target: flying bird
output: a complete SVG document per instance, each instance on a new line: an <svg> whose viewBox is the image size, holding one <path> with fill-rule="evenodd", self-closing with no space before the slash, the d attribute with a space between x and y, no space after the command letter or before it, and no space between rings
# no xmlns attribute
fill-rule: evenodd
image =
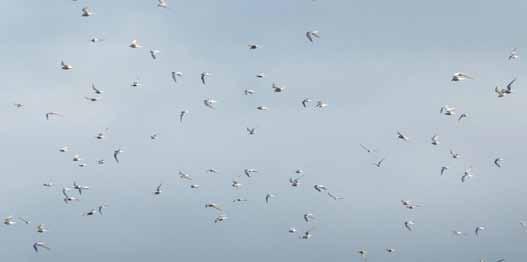
<svg viewBox="0 0 527 262"><path fill-rule="evenodd" d="M270 199L275 197L275 195L271 193L268 193L265 198L266 203L269 203Z"/></svg>
<svg viewBox="0 0 527 262"><path fill-rule="evenodd" d="M404 141L409 141L409 137L408 137L399 131L397 131L398 138Z"/></svg>
<svg viewBox="0 0 527 262"><path fill-rule="evenodd" d="M431 141L431 144L436 146L440 144L439 140L439 136L437 135L433 135L431 139L432 143Z"/></svg>
<svg viewBox="0 0 527 262"><path fill-rule="evenodd" d="M456 72L453 76L451 80L455 82L464 80L469 79L473 80L474 78L464 73L460 72Z"/></svg>
<svg viewBox="0 0 527 262"><path fill-rule="evenodd" d="M310 42L314 42L314 38L320 38L320 36L319 31L315 30L314 31L310 31L306 32L306 36L307 38Z"/></svg>
<svg viewBox="0 0 527 262"><path fill-rule="evenodd" d="M410 221L406 221L404 222L404 226L408 231L412 231L413 230L412 226L416 224L413 221L409 220Z"/></svg>
<svg viewBox="0 0 527 262"><path fill-rule="evenodd" d="M81 16L84 17L88 17L93 15L96 14L92 12L89 8L90 7L84 7L83 9L82 7L82 11L81 9L82 12Z"/></svg>
<svg viewBox="0 0 527 262"><path fill-rule="evenodd" d="M33 248L35 252L39 252L39 249L42 248L43 248L49 251L50 250L51 250L44 242L38 241L33 244Z"/></svg>
<svg viewBox="0 0 527 262"><path fill-rule="evenodd" d="M140 48L143 46L141 45L137 42L139 41L134 39L129 46L131 48L135 48L133 49Z"/></svg>
<svg viewBox="0 0 527 262"><path fill-rule="evenodd" d="M150 50L149 52L153 60L156 60L157 58L157 54L161 53L160 52L159 50Z"/></svg>
<svg viewBox="0 0 527 262"><path fill-rule="evenodd" d="M255 133L256 128L246 128L247 131L249 135L254 135Z"/></svg>
<svg viewBox="0 0 527 262"><path fill-rule="evenodd" d="M462 113L458 118L458 120L456 121L460 122L463 118L467 118L469 116L465 113Z"/></svg>
<svg viewBox="0 0 527 262"><path fill-rule="evenodd" d="M306 108L307 108L308 102L309 104L312 100L310 98L306 98L301 101L303 102L301 102L303 107Z"/></svg>
<svg viewBox="0 0 527 262"><path fill-rule="evenodd" d="M217 101L213 99L209 98L207 99L206 99L203 101L205 106L206 106L212 109L215 109L214 105L218 102Z"/></svg>
<svg viewBox="0 0 527 262"><path fill-rule="evenodd" d="M181 171L178 171L178 172L180 176L180 178L188 180L192 180L192 177L189 175Z"/></svg>
<svg viewBox="0 0 527 262"><path fill-rule="evenodd" d="M508 55L508 60L514 60L519 58L518 51L518 49L517 48L513 48L511 51L509 57Z"/></svg>
<svg viewBox="0 0 527 262"><path fill-rule="evenodd" d="M159 184L154 192L154 195L160 195L162 193L161 186L162 188L162 184L163 183Z"/></svg>
<svg viewBox="0 0 527 262"><path fill-rule="evenodd" d="M168 4L167 4L166 0L158 0L158 4L157 6L161 8L168 8Z"/></svg>
<svg viewBox="0 0 527 262"><path fill-rule="evenodd" d="M174 82L177 83L177 78L179 77L183 77L183 73L179 72L171 72L171 76Z"/></svg>
<svg viewBox="0 0 527 262"><path fill-rule="evenodd" d="M454 150L449 150L449 152L451 156L453 159L457 159L461 157L461 156L460 154L453 151Z"/></svg>
<svg viewBox="0 0 527 262"><path fill-rule="evenodd" d="M207 203L205 206L205 208L213 208L217 210L222 212L224 210L216 204L214 203Z"/></svg>
<svg viewBox="0 0 527 262"><path fill-rule="evenodd" d="M471 178L472 178L473 174L472 176L472 167L468 167L470 168L465 169L463 176L461 178L462 183L463 183L467 180Z"/></svg>
<svg viewBox="0 0 527 262"><path fill-rule="evenodd" d="M180 113L179 118L180 122L183 122L183 119L185 115L189 113L189 111L187 110L182 110Z"/></svg>
<svg viewBox="0 0 527 262"><path fill-rule="evenodd" d="M382 158L381 160L375 163L372 164L374 165L379 168L380 168L383 163L385 159L386 158Z"/></svg>
<svg viewBox="0 0 527 262"><path fill-rule="evenodd" d="M275 83L274 84L273 82L272 87L274 93L279 93L284 91L285 90L285 86L281 86Z"/></svg>
<svg viewBox="0 0 527 262"><path fill-rule="evenodd" d="M74 180L73 185L73 189L75 189L80 193L78 194L82 195L83 190L89 190L89 187L88 186L84 186L77 184Z"/></svg>
<svg viewBox="0 0 527 262"><path fill-rule="evenodd" d="M441 177L448 169L448 167L446 166L442 166L441 169L441 173L440 171Z"/></svg>
<svg viewBox="0 0 527 262"><path fill-rule="evenodd" d="M479 226L475 228L475 232L474 230L476 236L479 236L479 233L485 230L486 228L482 226Z"/></svg>
<svg viewBox="0 0 527 262"><path fill-rule="evenodd" d="M327 187L323 185L317 184L315 186L314 184L314 189L319 192L326 191L327 189Z"/></svg>
<svg viewBox="0 0 527 262"><path fill-rule="evenodd" d="M308 223L312 220L315 219L314 215L311 213L307 213L303 215L305 221Z"/></svg>
<svg viewBox="0 0 527 262"><path fill-rule="evenodd" d="M206 72L202 72L200 77L201 79L202 84L205 85L206 85L206 80L210 75L211 77L211 73Z"/></svg>
<svg viewBox="0 0 527 262"><path fill-rule="evenodd" d="M498 167L499 168L503 167L502 166L503 158L496 158L494 161L494 165Z"/></svg>
<svg viewBox="0 0 527 262"><path fill-rule="evenodd" d="M118 159L119 154L124 152L121 148L117 148L119 149L114 150L113 156L117 164L118 162L119 164L119 157Z"/></svg>
<svg viewBox="0 0 527 262"><path fill-rule="evenodd" d="M95 93L96 94L100 95L104 92L103 91L95 87L96 86L92 83L91 87L92 89Z"/></svg>

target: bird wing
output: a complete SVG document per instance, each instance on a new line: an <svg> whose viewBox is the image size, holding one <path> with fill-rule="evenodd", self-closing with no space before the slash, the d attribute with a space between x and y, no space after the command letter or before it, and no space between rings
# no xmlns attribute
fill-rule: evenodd
<svg viewBox="0 0 527 262"><path fill-rule="evenodd" d="M510 91L512 90L512 86L515 82L517 80L515 77L512 81L507 84L506 88L509 92Z"/></svg>
<svg viewBox="0 0 527 262"><path fill-rule="evenodd" d="M313 42L312 33L310 32L306 32L306 36L309 41L312 42Z"/></svg>
<svg viewBox="0 0 527 262"><path fill-rule="evenodd" d="M120 150L115 150L113 155L116 162L119 163L118 155L120 152Z"/></svg>
<svg viewBox="0 0 527 262"><path fill-rule="evenodd" d="M175 83L177 83L177 79L176 72L171 72L171 76Z"/></svg>

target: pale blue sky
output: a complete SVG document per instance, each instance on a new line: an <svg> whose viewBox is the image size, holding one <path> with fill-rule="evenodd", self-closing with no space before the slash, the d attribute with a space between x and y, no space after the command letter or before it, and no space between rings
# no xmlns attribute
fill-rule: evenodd
<svg viewBox="0 0 527 262"><path fill-rule="evenodd" d="M521 165L526 146L526 131L523 52L527 39L523 31L527 1L416 1L274 0L182 1L168 0L171 10L158 9L156 0L126 1L28 1L0 1L0 54L3 85L1 119L3 188L0 192L0 217L28 216L34 223L0 227L0 259L7 261L144 261L148 260L227 261L359 261L358 249L368 249L370 261L477 261L484 256L490 262L502 257L510 261L521 261L527 254L523 244L527 236L518 223L527 216L524 203L526 182ZM92 187L76 204L64 205L59 188L70 185L74 180ZM291 225L302 231L310 228L301 216L310 211L317 217L312 239L304 241L286 232ZM443 104L453 105L470 116L459 126L455 119L438 114ZM499 100L493 93L494 85L504 85L514 77L519 77L513 94ZM376 159L359 148L359 142L378 148L382 157L386 157L385 166L377 170L372 164ZM213 224L216 212L203 207L209 200L224 206L229 219L222 224ZM312 189L313 184L323 184L346 199L337 202ZM329 106L322 110L301 108L300 101L306 97L327 102ZM83 97L92 94L89 85L93 82L105 92L100 103L88 103ZM291 188L286 180L300 167L306 173L299 188ZM84 217L80 215L104 202L110 204L104 216ZM180 169L190 174L202 188L194 192L177 174ZM458 83L449 82L453 73L459 71L474 75L477 80ZM38 239L50 244L52 251L35 254L30 246ZM424 207L409 212L400 205L401 198L423 203ZM319 30L322 38L311 45L304 36L307 30ZM467 166L473 166L474 178L462 185L460 178ZM113 150L120 146L125 148L119 166L111 159ZM210 96L219 102L215 111L204 107L202 101ZM70 160L77 152L89 165L82 169ZM176 86L170 78L170 71L183 71L184 77ZM272 94L271 83L276 82L287 86L285 93ZM60 111L66 117L45 121L45 112ZM243 176L243 168L256 168L261 172L250 179ZM80 16L82 7L89 5L96 14L86 19ZM520 59L511 62L506 59L513 47L519 48ZM480 224L488 228L478 240L473 236L473 229ZM397 129L411 137L410 144L396 140ZM409 218L416 223L414 232L406 232L402 225ZM198 77L203 70L212 73L205 88ZM98 142L93 136L105 128L110 129L106 139ZM163 194L155 199L152 193L159 182L164 182ZM504 167L498 170L491 164L495 157L504 157ZM39 236L34 227L43 222L50 232ZM432 134L440 135L441 145L435 148L429 143ZM136 50L126 47L136 38L146 47ZM72 71L64 72L59 65L62 59L74 66ZM190 112L182 125L178 122L179 112L187 108ZM449 148L463 154L459 161L449 158ZM153 62L147 50L160 49L159 59ZM246 197L250 201L237 205L230 203L234 197ZM268 206L263 199L269 191L277 195ZM244 185L237 191L230 186L234 177ZM138 77L144 86L138 90L129 86ZM97 45L88 42L93 35L106 39ZM467 232L469 236L456 239L451 230ZM58 185L50 190L41 186L51 179ZM248 43L262 44L263 48L249 52ZM450 167L445 177L438 176L442 164ZM257 127L256 136L248 136L245 127ZM58 148L70 144L71 152L60 154ZM243 96L245 88L256 90L255 96ZM255 110L258 105L270 106L268 113ZM219 175L205 174L207 168L219 169ZM151 142L149 135L158 131L159 139ZM99 157L107 160L104 166L94 164ZM397 249L397 254L385 254L388 247ZM265 72L265 79L256 79L255 74ZM22 109L13 108L16 101L25 105Z"/></svg>

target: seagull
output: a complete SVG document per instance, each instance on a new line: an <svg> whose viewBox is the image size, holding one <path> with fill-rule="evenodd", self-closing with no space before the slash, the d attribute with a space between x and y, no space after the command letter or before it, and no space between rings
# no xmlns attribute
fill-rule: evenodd
<svg viewBox="0 0 527 262"><path fill-rule="evenodd" d="M37 232L40 233L44 233L48 231L48 230L45 226L44 224L39 224L37 227Z"/></svg>
<svg viewBox="0 0 527 262"><path fill-rule="evenodd" d="M314 215L311 213L307 213L303 215L305 221L309 223L312 219L315 219Z"/></svg>
<svg viewBox="0 0 527 262"><path fill-rule="evenodd" d="M256 91L250 89L246 89L245 88L244 93L247 97L247 95L252 95L256 93Z"/></svg>
<svg viewBox="0 0 527 262"><path fill-rule="evenodd" d="M386 252L390 253L394 253L396 250L392 248L388 248L384 250L386 250Z"/></svg>
<svg viewBox="0 0 527 262"><path fill-rule="evenodd" d="M154 134L150 135L150 139L152 140L156 140L159 136L159 134L157 133L152 133Z"/></svg>
<svg viewBox="0 0 527 262"><path fill-rule="evenodd" d="M206 99L203 101L205 105L206 106L212 109L215 109L214 105L218 102L217 101L213 99L209 98L207 99Z"/></svg>
<svg viewBox="0 0 527 262"><path fill-rule="evenodd" d="M59 149L59 152L68 152L69 151L69 147L66 145L67 146L63 146L63 147Z"/></svg>
<svg viewBox="0 0 527 262"><path fill-rule="evenodd" d="M247 199L243 198L237 198L233 200L233 204L235 202L244 202L249 201Z"/></svg>
<svg viewBox="0 0 527 262"><path fill-rule="evenodd" d="M95 102L100 100L102 98L98 97L89 97L85 96L84 98L89 101L91 102Z"/></svg>
<svg viewBox="0 0 527 262"><path fill-rule="evenodd" d="M190 112L187 110L182 110L180 113L179 118L180 122L183 122L183 117ZM206 103L205 103L206 105L208 104Z"/></svg>
<svg viewBox="0 0 527 262"><path fill-rule="evenodd" d="M192 189L197 189L201 186L196 184L195 184L191 184L190 187Z"/></svg>
<svg viewBox="0 0 527 262"><path fill-rule="evenodd" d="M141 45L137 42L139 41L134 39L129 46L131 48L135 48L133 49L137 48L141 48L143 46Z"/></svg>
<svg viewBox="0 0 527 262"><path fill-rule="evenodd" d="M412 231L412 229L413 231L412 226L416 224L413 221L409 220L410 221L406 221L404 222L404 226L408 231Z"/></svg>
<svg viewBox="0 0 527 262"><path fill-rule="evenodd" d="M163 192L161 190L162 184L163 183L159 184L154 192L154 195L159 195Z"/></svg>
<svg viewBox="0 0 527 262"><path fill-rule="evenodd" d="M301 101L303 102L301 102L303 107L306 108L307 108L308 102L309 104L312 100L310 98L306 98Z"/></svg>
<svg viewBox="0 0 527 262"><path fill-rule="evenodd" d="M265 106L259 106L255 109L257 109L261 111L265 111L269 110L269 108Z"/></svg>
<svg viewBox="0 0 527 262"><path fill-rule="evenodd" d="M96 212L96 209L92 209L89 211L84 213L83 216L91 216L95 214L96 214L97 210Z"/></svg>
<svg viewBox="0 0 527 262"><path fill-rule="evenodd" d="M202 72L200 77L201 79L202 84L205 85L206 85L206 79L212 74L207 72Z"/></svg>
<svg viewBox="0 0 527 262"><path fill-rule="evenodd" d="M441 114L448 115L455 115L455 107L452 107L448 105L445 105L441 107L440 112Z"/></svg>
<svg viewBox="0 0 527 262"><path fill-rule="evenodd" d="M70 70L74 68L69 64L67 64L63 61L61 61L61 68L64 70Z"/></svg>
<svg viewBox="0 0 527 262"><path fill-rule="evenodd" d="M101 215L103 215L103 212L102 212L104 208L107 208L108 206L107 204L104 204L100 205L97 209L98 213Z"/></svg>
<svg viewBox="0 0 527 262"><path fill-rule="evenodd" d="M244 169L244 174L248 177L250 178L251 177L253 173L256 173L259 172L255 169Z"/></svg>
<svg viewBox="0 0 527 262"><path fill-rule="evenodd" d="M158 50L151 50L149 51L152 58L152 59L156 60L157 58L157 56L155 56L161 52Z"/></svg>
<svg viewBox="0 0 527 262"><path fill-rule="evenodd" d="M368 153L370 153L374 152L374 150L367 147L362 144L359 144L361 147L362 148Z"/></svg>
<svg viewBox="0 0 527 262"><path fill-rule="evenodd" d="M501 168L501 164L503 160L503 158L497 158L494 160L494 164L499 168Z"/></svg>
<svg viewBox="0 0 527 262"><path fill-rule="evenodd" d="M433 135L431 139L432 143L431 141L431 144L436 146L440 144L439 140L439 136L437 135Z"/></svg>
<svg viewBox="0 0 527 262"><path fill-rule="evenodd" d="M207 203L205 206L205 208L213 208L219 211L223 211L222 208L220 208L217 204L213 203Z"/></svg>
<svg viewBox="0 0 527 262"><path fill-rule="evenodd" d="M94 84L92 83L91 87L92 89L95 93L96 94L100 95L104 92L101 90L96 88Z"/></svg>
<svg viewBox="0 0 527 262"><path fill-rule="evenodd" d="M97 37L92 37L90 40L91 43L96 43L104 41L105 40Z"/></svg>
<svg viewBox="0 0 527 262"><path fill-rule="evenodd" d="M474 78L464 73L460 72L456 72L453 76L451 80L455 82L464 80L469 79L473 80Z"/></svg>
<svg viewBox="0 0 527 262"><path fill-rule="evenodd" d="M380 168L385 159L386 158L382 158L381 160L375 163L372 164L374 165L379 168Z"/></svg>
<svg viewBox="0 0 527 262"><path fill-rule="evenodd" d="M293 179L291 176L289 179L289 183L290 183L292 187L297 187L299 185L299 181L303 176L303 175L299 177Z"/></svg>
<svg viewBox="0 0 527 262"><path fill-rule="evenodd" d="M4 224L7 225L12 225L16 224L16 221L13 220L15 219L11 216L8 217L4 219Z"/></svg>
<svg viewBox="0 0 527 262"><path fill-rule="evenodd" d="M296 228L292 227L290 227L288 231L290 233L296 233L297 232Z"/></svg>
<svg viewBox="0 0 527 262"><path fill-rule="evenodd" d="M453 159L457 159L461 157L461 156L460 154L453 151L454 150L449 150L450 154Z"/></svg>
<svg viewBox="0 0 527 262"><path fill-rule="evenodd" d="M124 152L121 148L117 148L119 149L114 150L113 156L117 164L118 162L119 164L119 160L118 156L119 154Z"/></svg>
<svg viewBox="0 0 527 262"><path fill-rule="evenodd" d="M76 182L73 182L73 188L77 190L78 190L79 194L82 195L82 191L85 190L89 190L89 187L87 186L78 185Z"/></svg>
<svg viewBox="0 0 527 262"><path fill-rule="evenodd" d="M409 137L408 137L400 132L401 131L397 131L398 138L405 141L409 141Z"/></svg>
<svg viewBox="0 0 527 262"><path fill-rule="evenodd" d="M168 6L167 2L165 1L167 0L158 0L158 4L157 6L161 8L167 8Z"/></svg>
<svg viewBox="0 0 527 262"><path fill-rule="evenodd" d="M74 155L74 158L73 156L72 161L77 162L83 159L79 157L81 156L77 155Z"/></svg>
<svg viewBox="0 0 527 262"><path fill-rule="evenodd" d="M514 78L513 80L508 83L506 87L503 91L505 94L511 94L512 92L512 85L516 82L517 78Z"/></svg>
<svg viewBox="0 0 527 262"><path fill-rule="evenodd" d="M496 93L498 98L504 97L505 93L504 94L504 90L500 90L498 86L495 87L495 91Z"/></svg>
<svg viewBox="0 0 527 262"><path fill-rule="evenodd" d="M22 217L19 217L17 218L26 224L30 224L32 222Z"/></svg>
<svg viewBox="0 0 527 262"><path fill-rule="evenodd" d="M44 242L38 241L33 244L33 250L34 248L35 252L39 252L39 248L43 248L47 250L51 250L50 249Z"/></svg>
<svg viewBox="0 0 527 262"><path fill-rule="evenodd" d="M486 228L482 226L479 226L475 228L475 235L478 236L480 235L478 234L486 229Z"/></svg>
<svg viewBox="0 0 527 262"><path fill-rule="evenodd" d="M142 85L140 81L141 80L134 80L130 86L133 87L141 87Z"/></svg>
<svg viewBox="0 0 527 262"><path fill-rule="evenodd" d="M456 236L465 236L467 235L463 232L454 230L451 232Z"/></svg>
<svg viewBox="0 0 527 262"><path fill-rule="evenodd" d="M264 73L260 73L255 76L258 78L264 78L265 76L265 74Z"/></svg>
<svg viewBox="0 0 527 262"><path fill-rule="evenodd" d="M509 54L508 60L514 60L518 58L519 58L518 52L516 51L518 51L517 48L513 48L511 51L510 56Z"/></svg>
<svg viewBox="0 0 527 262"><path fill-rule="evenodd" d="M246 129L249 134L250 135L254 135L255 133L255 129L257 128L246 128Z"/></svg>
<svg viewBox="0 0 527 262"><path fill-rule="evenodd" d="M86 7L82 8L82 15L80 16L87 17L94 15L94 13L88 8L90 7Z"/></svg>
<svg viewBox="0 0 527 262"><path fill-rule="evenodd" d="M183 73L179 72L171 72L171 76L174 82L177 83L177 78L179 77L183 77Z"/></svg>
<svg viewBox="0 0 527 262"><path fill-rule="evenodd" d="M458 122L460 122L463 118L467 118L469 116L465 113L462 113L458 118Z"/></svg>
<svg viewBox="0 0 527 262"><path fill-rule="evenodd" d="M207 169L206 171L207 173L211 173L215 174L219 172L215 169L210 168L212 169Z"/></svg>
<svg viewBox="0 0 527 262"><path fill-rule="evenodd" d="M278 84L274 83L272 85L273 92L278 93L283 92L285 90L285 86L279 86Z"/></svg>
<svg viewBox="0 0 527 262"><path fill-rule="evenodd" d="M440 171L441 177L448 169L448 167L446 166L442 166L441 169L441 173Z"/></svg>
<svg viewBox="0 0 527 262"><path fill-rule="evenodd" d="M328 192L328 196L335 200L341 200L345 198L332 194L331 192Z"/></svg>
<svg viewBox="0 0 527 262"><path fill-rule="evenodd" d="M461 178L462 183L463 183L468 179L473 177L471 176L473 176L471 171L472 169L472 167L470 167L464 171L464 175Z"/></svg>
<svg viewBox="0 0 527 262"><path fill-rule="evenodd" d="M322 101L318 101L316 105L316 107L320 108L324 108L328 106L328 104Z"/></svg>
<svg viewBox="0 0 527 262"><path fill-rule="evenodd" d="M315 230L313 229L315 228L312 228L310 229L306 231L305 231L303 235L298 238L303 239L307 240L311 238L312 236L311 231Z"/></svg>
<svg viewBox="0 0 527 262"><path fill-rule="evenodd" d="M260 48L261 48L261 46L256 44L248 44L248 46L250 50L254 50Z"/></svg>
<svg viewBox="0 0 527 262"><path fill-rule="evenodd" d="M102 165L106 162L105 161L104 159L99 159L101 160L97 160L97 164Z"/></svg>
<svg viewBox="0 0 527 262"><path fill-rule="evenodd" d="M63 195L65 196L64 201L67 204L73 201L78 201L80 200L76 198L68 195L67 192L68 191L72 189L70 188L64 187L62 190Z"/></svg>
<svg viewBox="0 0 527 262"><path fill-rule="evenodd" d="M310 31L306 32L306 36L309 41L312 42L314 41L314 38L320 38L320 36L319 31L315 30L314 31Z"/></svg>
<svg viewBox="0 0 527 262"><path fill-rule="evenodd" d="M85 167L88 165L86 163L83 163L79 164L79 167Z"/></svg>
<svg viewBox="0 0 527 262"><path fill-rule="evenodd" d="M20 103L14 103L13 105L17 108L22 108L24 105Z"/></svg>
<svg viewBox="0 0 527 262"><path fill-rule="evenodd" d="M326 186L317 184L318 185L314 185L314 189L319 192L326 191L327 189L327 187Z"/></svg>
<svg viewBox="0 0 527 262"><path fill-rule="evenodd" d="M294 171L296 172L294 173L298 174L302 174L304 171L302 169L298 169Z"/></svg>
<svg viewBox="0 0 527 262"><path fill-rule="evenodd" d="M366 261L367 257L367 251L365 250L360 250L356 252L359 254L360 254L363 260Z"/></svg>
<svg viewBox="0 0 527 262"><path fill-rule="evenodd" d="M54 183L52 182L46 182L48 183L43 183L43 186L46 187L53 187L54 185Z"/></svg>
<svg viewBox="0 0 527 262"><path fill-rule="evenodd" d="M223 214L220 214L219 216L215 218L214 223L223 222L229 218Z"/></svg>
<svg viewBox="0 0 527 262"><path fill-rule="evenodd" d="M181 171L178 171L178 172L180 176L180 178L188 180L192 180L192 177L189 175Z"/></svg>
<svg viewBox="0 0 527 262"><path fill-rule="evenodd" d="M233 180L232 183L232 187L236 189L239 189L242 185L242 184L235 180Z"/></svg>
<svg viewBox="0 0 527 262"><path fill-rule="evenodd" d="M266 203L269 203L270 199L275 197L275 195L271 193L268 193L265 198Z"/></svg>
<svg viewBox="0 0 527 262"><path fill-rule="evenodd" d="M48 120L52 117L50 116L58 116L63 117L63 115L57 112L49 112L45 114L46 118L46 120Z"/></svg>

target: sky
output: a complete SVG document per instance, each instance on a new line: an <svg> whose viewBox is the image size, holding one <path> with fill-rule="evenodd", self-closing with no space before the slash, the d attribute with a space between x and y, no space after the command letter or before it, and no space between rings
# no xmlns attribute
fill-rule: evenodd
<svg viewBox="0 0 527 262"><path fill-rule="evenodd" d="M527 45L527 35L522 34L527 1L356 1L352 0L184 1L168 0L169 9L158 8L155 0L107 1L31 0L27 1L0 1L0 54L3 85L0 108L2 146L0 171L4 185L0 191L0 218L23 216L33 223L0 226L0 259L8 261L143 261L147 260L228 261L362 261L357 250L368 250L368 261L497 261L521 261L527 254L523 244L527 237L519 222L527 219L524 202L526 182L521 164L526 145L526 131L523 52ZM72 186L73 181L90 186L77 203L65 204L60 189ZM462 121L438 113L442 105L450 105L469 116ZM494 86L504 86L517 76L512 95L497 99ZM222 223L214 224L218 212L204 207L209 201L221 205L229 218ZM320 183L345 199L335 201L312 187ZM305 172L299 187L293 188L288 182L298 168ZM92 103L83 98L94 95L89 85L105 90L100 101ZM454 72L466 72L476 79L454 83L450 81ZM104 202L109 205L102 216L81 216ZM44 240L52 250L34 253L32 243ZM423 205L415 210L406 210L399 201L405 199ZM306 31L319 30L321 37L311 44L305 37ZM474 177L462 184L460 178L467 167L472 167ZM208 97L218 101L214 111L202 105ZM506 60L512 48L518 48L520 57L512 61ZM95 14L90 17L80 17L83 6L89 6ZM287 87L283 93L272 93L272 82ZM77 153L88 166L80 168L71 158ZM64 116L45 120L45 112L58 111ZM242 173L248 167L260 171L249 179ZM472 234L477 225L487 227L478 239ZM177 84L170 77L172 70L184 73ZM200 83L200 72L210 72L206 87ZM416 222L412 233L402 226L407 219ZM313 228L311 240L298 239L301 233ZM179 170L192 175L192 182L179 179ZM112 158L112 152L122 147L119 165ZM127 46L136 38L144 47L136 50ZM397 130L411 137L409 142L397 140ZM45 224L50 231L39 235L35 225ZM71 71L60 70L61 59L74 67ZM149 49L161 50L156 61L149 57ZM308 224L303 219L304 213L313 213L316 218ZM361 143L378 150L370 155L360 147ZM98 141L94 136L108 127L106 138ZM307 109L300 105L304 97L314 100ZM493 166L494 158L503 157L503 168ZM436 133L441 144L434 147L429 140ZM451 159L449 149L462 154L460 159ZM371 164L384 157L384 165L379 169ZM163 193L157 197L152 194L161 182ZM189 110L182 124L179 120L179 111ZM320 100L329 104L325 109L313 107ZM234 179L244 185L238 190L230 186ZM443 177L438 174L442 165L450 168ZM267 192L275 195L268 205L264 202ZM129 86L135 79L143 84L139 89ZM467 232L467 236L455 237L452 230ZM245 128L256 127L256 135L248 135ZM231 203L237 197L249 199L245 203ZM50 180L56 184L51 189L41 186ZM94 44L88 40L95 36L105 40ZM71 151L60 154L59 149L67 144ZM254 95L244 96L244 89L256 90ZM251 51L247 45L255 43L262 47ZM257 106L269 106L269 111L256 111ZM395 254L386 254L385 248L396 248ZM205 173L210 168L218 169L218 174ZM287 233L290 227L297 228L298 234ZM96 165L97 159L105 159L105 165ZM190 189L190 184L200 184L200 189ZM159 133L158 139L150 140L152 133ZM12 103L23 103L23 108L15 108ZM266 78L255 78L262 71Z"/></svg>

